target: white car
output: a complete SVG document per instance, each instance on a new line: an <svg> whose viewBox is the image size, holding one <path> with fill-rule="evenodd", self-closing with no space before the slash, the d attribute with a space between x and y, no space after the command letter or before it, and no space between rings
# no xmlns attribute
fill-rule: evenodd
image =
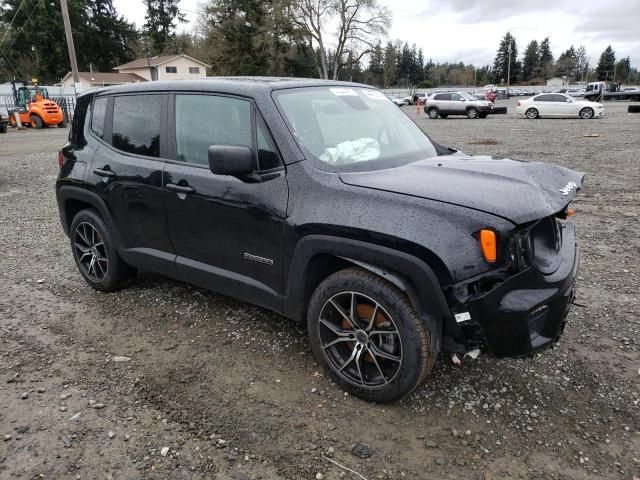
<svg viewBox="0 0 640 480"><path fill-rule="evenodd" d="M534 119L540 117L552 117L581 118L586 119L604 117L604 106L599 103L582 100L578 100L568 95L560 93L543 93L528 99L519 101L516 110L516 112L530 119Z"/></svg>

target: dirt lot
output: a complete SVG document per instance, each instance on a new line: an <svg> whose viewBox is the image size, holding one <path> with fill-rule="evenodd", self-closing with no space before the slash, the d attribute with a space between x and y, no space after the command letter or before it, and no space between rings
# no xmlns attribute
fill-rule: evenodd
<svg viewBox="0 0 640 480"><path fill-rule="evenodd" d="M523 120L511 114L480 120L455 119L418 121L437 141L468 152L554 162L587 172L586 186L574 206L583 256L577 302L559 346L531 359L498 360L485 356L458 369L442 355L429 382L410 397L392 406L369 404L345 395L324 376L310 354L304 330L274 314L249 305L143 272L131 288L112 295L92 291L76 272L67 239L59 226L53 187L58 168L55 154L68 133L63 130L12 132L0 138L0 479L16 478L339 479L565 479L602 478L629 479L640 475L640 319L638 315L640 282L640 115L626 115L626 103L609 103L605 120ZM352 454L352 444L366 443L371 457L363 459ZM360 477L329 462L325 457L361 473Z"/></svg>

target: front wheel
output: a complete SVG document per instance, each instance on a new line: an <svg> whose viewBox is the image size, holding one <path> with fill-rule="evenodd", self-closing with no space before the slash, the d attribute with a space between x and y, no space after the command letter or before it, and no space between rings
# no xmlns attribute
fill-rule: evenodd
<svg viewBox="0 0 640 480"><path fill-rule="evenodd" d="M594 114L594 110L589 107L585 107L587 108L584 108L580 111L579 116L583 119L589 119L593 118Z"/></svg>
<svg viewBox="0 0 640 480"><path fill-rule="evenodd" d="M321 283L312 295L308 308L307 319L308 332L312 350L317 361L323 364L334 381L343 389L351 394L368 401L388 403L410 393L422 383L430 372L436 360L437 352L430 350L430 340L433 333L427 329L416 313L405 294L392 284L367 271L358 269L346 269L330 276Z"/></svg>
<svg viewBox="0 0 640 480"><path fill-rule="evenodd" d="M467 110L467 117L470 119L474 119L478 118L479 114L479 113L477 109L472 107Z"/></svg>

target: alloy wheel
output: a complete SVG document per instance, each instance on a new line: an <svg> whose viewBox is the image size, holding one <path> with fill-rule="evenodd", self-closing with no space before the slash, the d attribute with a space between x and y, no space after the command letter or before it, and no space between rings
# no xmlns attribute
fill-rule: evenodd
<svg viewBox="0 0 640 480"><path fill-rule="evenodd" d="M92 280L99 282L103 280L107 273L108 269L108 259L105 245L99 233L94 226L87 222L81 222L76 227L73 240L75 252L78 263L84 274Z"/></svg>
<svg viewBox="0 0 640 480"><path fill-rule="evenodd" d="M402 341L396 323L386 310L375 300L363 294L349 291L335 294L322 307L318 324L318 330L322 351L330 367L340 376L353 385L370 389L382 388L394 380L400 370L403 359Z"/></svg>
<svg viewBox="0 0 640 480"><path fill-rule="evenodd" d="M584 108L580 113L581 118L585 119L589 119L593 117L594 113L592 112L594 111L589 108Z"/></svg>

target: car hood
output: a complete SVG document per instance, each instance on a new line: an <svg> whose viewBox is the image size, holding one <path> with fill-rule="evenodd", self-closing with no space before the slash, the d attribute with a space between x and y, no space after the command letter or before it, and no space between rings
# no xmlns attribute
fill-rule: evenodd
<svg viewBox="0 0 640 480"><path fill-rule="evenodd" d="M573 199L581 188L584 174L557 165L508 159L496 159L485 156L471 156L453 155L422 160L400 167L376 171L339 173L341 180L351 186L374 189L449 203L485 212L502 217L516 224L521 224L560 212Z"/></svg>

